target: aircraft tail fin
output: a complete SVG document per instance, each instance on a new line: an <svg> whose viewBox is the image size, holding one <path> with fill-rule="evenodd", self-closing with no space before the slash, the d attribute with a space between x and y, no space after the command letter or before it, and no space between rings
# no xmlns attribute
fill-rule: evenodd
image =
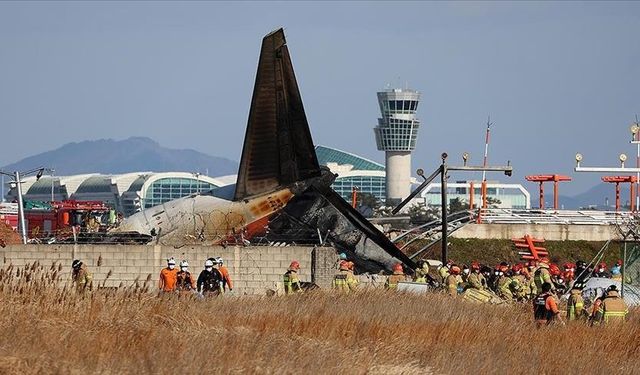
<svg viewBox="0 0 640 375"><path fill-rule="evenodd" d="M294 182L321 175L303 105L286 42L283 29L279 29L263 37L261 50L249 116L234 197L236 201L275 190L279 187L288 185Z"/></svg>

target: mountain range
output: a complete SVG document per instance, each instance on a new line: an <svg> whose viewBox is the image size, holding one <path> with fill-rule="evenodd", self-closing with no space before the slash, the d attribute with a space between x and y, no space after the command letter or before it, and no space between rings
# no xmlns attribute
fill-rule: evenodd
<svg viewBox="0 0 640 375"><path fill-rule="evenodd" d="M69 143L54 150L31 156L1 168L6 171L22 171L42 166L55 169L55 174L60 176L89 173L116 174L147 171L160 172L172 171L179 172L198 172L214 177L237 173L238 162L224 158L212 156L190 149L172 149L164 147L148 137L133 137L123 140L104 139ZM559 205L565 209L576 209L589 206L597 205L599 209L606 209L607 202L610 210L615 203L615 188L610 184L600 183L583 193L573 196L559 195ZM623 184L621 191L621 205L628 204L629 196L627 184ZM538 206L538 190L529 186L533 208ZM551 206L553 197L549 190L546 195L546 207Z"/></svg>
<svg viewBox="0 0 640 375"><path fill-rule="evenodd" d="M57 149L31 156L1 168L6 171L21 171L40 167L51 168L55 169L55 175L61 176L88 173L117 174L142 171L163 172L171 171L182 172L197 172L211 176L221 176L237 173L238 163L225 158L212 156L190 149L172 149L161 146L154 140L144 137L133 137L123 140L103 139L90 141L74 142L66 144Z"/></svg>

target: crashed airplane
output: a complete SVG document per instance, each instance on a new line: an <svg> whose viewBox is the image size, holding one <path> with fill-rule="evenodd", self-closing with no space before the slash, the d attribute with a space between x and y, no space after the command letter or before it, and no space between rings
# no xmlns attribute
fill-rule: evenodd
<svg viewBox="0 0 640 375"><path fill-rule="evenodd" d="M306 116L287 47L283 29L278 29L263 38L239 170L237 183L207 192L178 199L142 211L124 220L111 234L135 232L153 237L155 243L177 246L200 243L216 245L257 243L256 239L302 244L327 242L351 255L360 270L375 271L390 269L393 263L400 261L409 269L415 269L415 263L399 250L391 241L330 187L336 176L318 164Z"/></svg>

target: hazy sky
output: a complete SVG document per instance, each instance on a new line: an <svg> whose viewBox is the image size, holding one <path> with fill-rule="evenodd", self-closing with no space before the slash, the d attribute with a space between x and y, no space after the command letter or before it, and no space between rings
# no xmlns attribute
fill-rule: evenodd
<svg viewBox="0 0 640 375"><path fill-rule="evenodd" d="M270 30L284 26L315 143L347 150L381 162L385 155L376 149L372 128L379 115L375 92L390 85L414 88L424 93L418 113L422 122L412 168L435 169L442 151L447 151L457 164L463 151L471 152L472 162L481 163L487 114L493 121L490 163L503 164L510 158L516 171L510 181L521 182L526 174L560 173L573 175L574 155L579 150L585 155L584 165L614 165L620 152L635 156L628 128L640 106L640 2L465 2L455 3L433 2L233 2L0 2L0 122L2 131L1 166L72 141L106 138L122 139L132 136L150 136L166 147L195 149L213 155L239 160L261 39ZM600 181L597 175L580 175L573 184L573 194L584 190Z"/></svg>

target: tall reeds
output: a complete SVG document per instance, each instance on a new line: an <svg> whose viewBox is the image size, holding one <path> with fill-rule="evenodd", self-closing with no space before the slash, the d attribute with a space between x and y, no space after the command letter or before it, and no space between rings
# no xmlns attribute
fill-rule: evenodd
<svg viewBox="0 0 640 375"><path fill-rule="evenodd" d="M78 295L70 282L70 273L54 264L49 267L34 263L20 268L7 264L0 272L0 373L174 373L178 370L193 373L349 373L412 374L439 373L581 373L634 374L640 366L640 321L633 310L625 326L592 328L582 324L536 329L528 305L495 306L475 304L438 294L419 296L373 290L345 295L322 291L286 297L236 297L228 295L211 299L184 298L174 295L159 296L148 291L156 285L151 278L115 289L100 289Z"/></svg>

